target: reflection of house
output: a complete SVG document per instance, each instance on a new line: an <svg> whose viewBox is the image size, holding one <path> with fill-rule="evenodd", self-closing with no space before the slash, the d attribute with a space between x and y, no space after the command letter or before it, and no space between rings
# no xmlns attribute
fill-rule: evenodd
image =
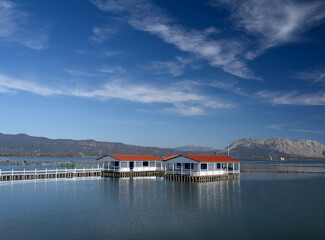
<svg viewBox="0 0 325 240"><path fill-rule="evenodd" d="M167 178L171 178L177 180L181 175L182 180L186 180L184 177L188 178L187 180L190 181L193 179L195 181L200 181L224 179L236 178L240 173L240 160L224 156L208 155L178 155L174 156L171 156L164 159L165 165L165 172Z"/></svg>
<svg viewBox="0 0 325 240"><path fill-rule="evenodd" d="M107 155L97 159L104 163L103 172L105 177L109 173L130 173L128 174L112 174L115 176L146 176L153 175L148 173L154 173L157 171L163 171L162 163L162 159L159 158L152 155Z"/></svg>

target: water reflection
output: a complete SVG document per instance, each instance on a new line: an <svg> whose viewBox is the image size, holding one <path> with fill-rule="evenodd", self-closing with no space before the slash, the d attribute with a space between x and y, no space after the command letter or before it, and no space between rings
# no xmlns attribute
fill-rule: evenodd
<svg viewBox="0 0 325 240"><path fill-rule="evenodd" d="M324 175L316 177L308 175L294 179L291 175L283 174L280 180L276 174L264 175L264 179L258 175L249 175L243 174L240 180L200 183L177 182L167 181L162 178L131 178L127 179L89 178L33 180L0 183L0 225L1 239L20 239L23 235L25 240L38 238L53 239L185 239L213 239L217 237L221 239L299 239L319 239L324 233L324 219L323 215L325 191L324 189L325 179Z"/></svg>

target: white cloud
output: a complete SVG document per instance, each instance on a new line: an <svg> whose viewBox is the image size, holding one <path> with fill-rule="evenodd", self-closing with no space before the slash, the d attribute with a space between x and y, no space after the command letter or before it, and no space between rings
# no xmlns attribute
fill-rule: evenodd
<svg viewBox="0 0 325 240"><path fill-rule="evenodd" d="M76 51L76 53L86 55L99 57L104 58L108 58L113 57L125 55L124 54L122 51L112 50L99 51L95 51L83 50L80 49Z"/></svg>
<svg viewBox="0 0 325 240"><path fill-rule="evenodd" d="M299 129L292 129L292 131L297 132L304 133L319 134L325 134L325 131L321 130L313 130Z"/></svg>
<svg viewBox="0 0 325 240"><path fill-rule="evenodd" d="M308 93L301 93L297 91L287 92L282 92L280 91L276 92L268 91L264 90L257 93L257 96L262 98L265 99L273 104L278 105L291 105L312 106L324 106L325 104L325 92L324 90L316 92Z"/></svg>
<svg viewBox="0 0 325 240"><path fill-rule="evenodd" d="M118 73L125 72L125 69L123 67L116 65L118 66L105 66L99 69L98 71L104 73Z"/></svg>
<svg viewBox="0 0 325 240"><path fill-rule="evenodd" d="M184 71L184 66L182 66L179 62L173 61L152 61L150 65L145 67L146 69L150 69L151 70L156 74L161 74L168 73L175 77L178 76L182 75Z"/></svg>
<svg viewBox="0 0 325 240"><path fill-rule="evenodd" d="M211 66L220 68L229 73L242 78L248 78L257 79L251 71L240 58L238 55L242 54L244 46L243 42L232 40L216 40L210 36L218 32L213 28L201 30L188 29L180 25L175 24L173 20L167 16L160 8L151 4L147 1L140 1L128 0L124 1L110 0L94 0L91 2L103 11L112 12L118 14L126 14L128 24L136 29L144 31L154 35L160 38L166 42L173 45L182 51L188 52L193 54L199 58L207 60Z"/></svg>
<svg viewBox="0 0 325 240"><path fill-rule="evenodd" d="M179 114L185 116L197 116L205 114L205 109L199 106L190 106L182 104L176 104L175 107L171 108L167 108L163 109L164 111L169 112L173 114Z"/></svg>
<svg viewBox="0 0 325 240"><path fill-rule="evenodd" d="M218 8L222 5L228 6L231 10L231 19L238 28L243 30L252 35L257 36L259 47L247 53L247 58L251 59L261 54L265 50L271 47L299 40L299 35L320 24L324 23L325 17L325 1L303 1L305 2L294 0L240 0L218 0L212 1L212 5Z"/></svg>
<svg viewBox="0 0 325 240"><path fill-rule="evenodd" d="M267 125L266 128L271 129L278 130L282 130L284 125L285 124L270 124L272 125Z"/></svg>
<svg viewBox="0 0 325 240"><path fill-rule="evenodd" d="M144 67L145 69L150 70L155 74L169 74L175 77L179 76L183 74L184 74L185 70L189 68L194 70L198 70L202 67L198 64L197 63L197 59L194 57L190 57L192 58L186 57L177 56L176 55L175 60L163 61L153 61L145 66Z"/></svg>
<svg viewBox="0 0 325 240"><path fill-rule="evenodd" d="M151 71L155 74L169 74L175 77L179 76L183 74L187 68L190 68L196 70L200 68L200 65L196 64L197 59L193 58L189 58L177 56L176 55L175 60L163 61L153 61L149 64L147 64L144 68Z"/></svg>
<svg viewBox="0 0 325 240"><path fill-rule="evenodd" d="M69 87L71 88L61 88L50 86L46 86L33 82L13 78L0 74L0 88L2 92L11 91L24 91L43 96L61 95L90 98L94 98L103 100L118 99L126 101L148 104L166 104L171 107L164 107L164 110L173 111L178 114L187 116L194 115L202 115L208 111L222 109L227 109L233 107L233 105L209 96L202 94L195 89L188 88L182 88L178 85L170 85L166 87L158 86L154 86L146 84L134 84L129 82L116 80L107 82L105 85L91 88L87 87L83 88Z"/></svg>
<svg viewBox="0 0 325 240"><path fill-rule="evenodd" d="M103 42L108 39L113 35L117 33L117 28L115 27L111 27L111 26L109 27L94 27L93 30L93 34L90 38L90 40L96 43L100 43Z"/></svg>
<svg viewBox="0 0 325 240"><path fill-rule="evenodd" d="M39 84L10 77L0 74L0 88L4 91L23 91L32 93L43 96L58 95L66 94L64 92L64 91L45 86L39 85Z"/></svg>
<svg viewBox="0 0 325 240"><path fill-rule="evenodd" d="M28 25L29 25L29 18L30 18L29 14L22 10L18 8L16 4L11 1L7 0L0 0L0 38L6 41L10 41L17 42L23 45L28 48L36 50L40 50L46 48L46 45L48 38L47 34L42 30L31 30Z"/></svg>
<svg viewBox="0 0 325 240"><path fill-rule="evenodd" d="M187 86L190 88L197 86L200 86L211 87L223 90L234 93L239 96L248 97L252 96L243 89L237 86L237 83L239 82L229 80L225 81L216 80L212 81L197 81L189 80L185 80L180 82L177 84L181 84L183 87Z"/></svg>
<svg viewBox="0 0 325 240"><path fill-rule="evenodd" d="M118 56L124 54L120 51L115 51L117 50L113 51L104 51L103 54L104 57L113 57Z"/></svg>
<svg viewBox="0 0 325 240"><path fill-rule="evenodd" d="M319 67L317 68L312 70L300 72L295 72L293 77L299 79L307 80L311 80L316 83L325 82L325 67Z"/></svg>
<svg viewBox="0 0 325 240"><path fill-rule="evenodd" d="M89 72L85 70L75 69L63 69L63 71L73 76L80 77L78 76L83 77L92 77L97 76L96 74L92 73Z"/></svg>

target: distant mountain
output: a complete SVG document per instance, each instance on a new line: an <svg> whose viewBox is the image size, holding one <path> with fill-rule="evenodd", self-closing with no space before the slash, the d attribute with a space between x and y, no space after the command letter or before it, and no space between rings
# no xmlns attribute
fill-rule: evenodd
<svg viewBox="0 0 325 240"><path fill-rule="evenodd" d="M180 146L182 147L178 147L172 148L179 151L187 151L204 152L211 152L211 153L215 152L219 152L220 150L221 149L217 149L212 147L208 147L196 145L193 145L189 144L191 145Z"/></svg>
<svg viewBox="0 0 325 240"><path fill-rule="evenodd" d="M92 140L51 139L43 137L34 137L23 134L12 135L0 133L0 155L67 155L90 156L101 156L107 154L149 154L161 157L179 154L213 154L214 151L219 155L227 155L228 146L223 150L219 150L214 148L189 145L174 149L153 147L145 147L112 142L103 142ZM265 139L246 138L236 141L229 145L229 151L231 157L246 159L280 159L281 157L288 158L321 158L325 159L325 145L315 141L307 140L303 140L291 141L285 138Z"/></svg>
<svg viewBox="0 0 325 240"><path fill-rule="evenodd" d="M107 154L149 154L161 157L179 154L198 154L195 152L184 152L172 149L153 147L144 147L112 142L101 142L93 140L81 140L59 139L50 139L43 137L34 137L23 134L12 135L10 134L0 134L0 154L3 155L16 155L20 154L29 155L67 155L90 156L101 156Z"/></svg>
<svg viewBox="0 0 325 240"><path fill-rule="evenodd" d="M263 139L250 138L246 138L234 142L227 147L222 151L217 154L227 155L227 150L229 147L230 156L239 158L256 159L280 159L281 157L286 158L325 158L325 145L315 141L309 140L301 140L291 141L285 138Z"/></svg>

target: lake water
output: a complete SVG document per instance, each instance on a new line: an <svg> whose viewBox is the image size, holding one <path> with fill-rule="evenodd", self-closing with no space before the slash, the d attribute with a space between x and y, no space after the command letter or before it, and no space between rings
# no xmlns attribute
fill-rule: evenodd
<svg viewBox="0 0 325 240"><path fill-rule="evenodd" d="M171 182L160 178L141 178L125 179L93 178L60 179L54 180L32 180L0 183L0 239L165 239L264 239L325 239L325 174L253 174L243 173L240 180L200 183Z"/></svg>

